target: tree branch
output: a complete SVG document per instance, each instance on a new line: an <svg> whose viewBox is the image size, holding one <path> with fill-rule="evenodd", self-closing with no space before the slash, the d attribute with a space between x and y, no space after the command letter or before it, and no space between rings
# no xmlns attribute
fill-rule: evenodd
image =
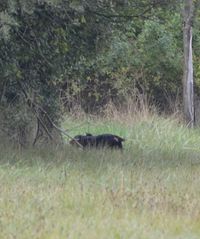
<svg viewBox="0 0 200 239"><path fill-rule="evenodd" d="M122 18L129 19L143 17L144 17L145 14L151 10L151 7L149 7L140 14L133 15L117 14L107 14L102 12L98 12L94 10L92 10L88 8L88 11L93 14L106 18L110 19L113 18L120 18L124 19Z"/></svg>
<svg viewBox="0 0 200 239"><path fill-rule="evenodd" d="M68 137L68 138L73 139L80 148L83 149L83 146L75 139L67 133L66 132L66 131L57 126L52 120L46 111L40 106L31 100L22 83L19 80L18 84L19 83L21 89L24 94L25 97L27 101L28 106L32 109L38 120L38 121L41 125L51 140L53 140L53 138L45 124L41 118L40 119L39 113L37 109L39 109L41 113L43 113L46 117L48 121L55 129ZM35 145L35 142L36 138L35 138L34 143Z"/></svg>

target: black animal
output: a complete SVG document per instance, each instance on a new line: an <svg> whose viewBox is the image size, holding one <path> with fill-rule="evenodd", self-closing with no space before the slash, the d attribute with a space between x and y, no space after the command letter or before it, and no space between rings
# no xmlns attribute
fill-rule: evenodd
<svg viewBox="0 0 200 239"><path fill-rule="evenodd" d="M70 142L71 145L78 145L79 144L83 146L83 148L87 147L94 148L100 148L105 147L113 149L113 148L118 149L122 149L123 147L122 143L124 140L124 139L116 135L108 134L103 134L95 136L94 136L91 134L87 134L85 135L78 135L73 138Z"/></svg>

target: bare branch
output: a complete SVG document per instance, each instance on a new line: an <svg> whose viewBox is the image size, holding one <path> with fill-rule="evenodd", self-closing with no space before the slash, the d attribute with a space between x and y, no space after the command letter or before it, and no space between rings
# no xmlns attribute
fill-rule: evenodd
<svg viewBox="0 0 200 239"><path fill-rule="evenodd" d="M18 84L19 83L21 89L24 94L25 97L27 101L28 106L32 109L38 120L38 121L41 125L51 140L53 140L53 138L48 129L43 121L40 117L39 114L40 112L44 114L49 123L58 131L67 136L68 138L73 139L80 148L83 149L83 146L75 139L67 133L66 132L66 131L57 126L52 120L46 111L40 106L31 100L22 83L19 80ZM34 144L35 144L36 139L35 137Z"/></svg>

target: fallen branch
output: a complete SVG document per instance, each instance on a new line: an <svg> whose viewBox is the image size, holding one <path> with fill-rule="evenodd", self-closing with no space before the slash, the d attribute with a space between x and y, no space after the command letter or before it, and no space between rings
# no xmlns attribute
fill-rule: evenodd
<svg viewBox="0 0 200 239"><path fill-rule="evenodd" d="M78 145L83 149L83 146L74 138L67 133L66 132L66 131L57 126L51 119L47 112L41 107L38 108L46 115L46 116L48 120L54 128L58 131L62 133L71 139L73 139L76 143Z"/></svg>
<svg viewBox="0 0 200 239"><path fill-rule="evenodd" d="M26 99L28 105L33 111L36 117L37 117L38 123L40 123L44 130L52 141L53 139L53 138L51 134L43 121L40 117L39 114L38 109L44 114L49 122L55 129L68 137L68 138L73 139L80 148L83 149L83 146L74 138L67 133L66 132L66 131L57 126L52 120L46 111L40 106L31 100L29 96L21 82L19 82L20 87L22 90ZM36 136L34 140L33 145L36 143L38 134L38 128L37 131Z"/></svg>

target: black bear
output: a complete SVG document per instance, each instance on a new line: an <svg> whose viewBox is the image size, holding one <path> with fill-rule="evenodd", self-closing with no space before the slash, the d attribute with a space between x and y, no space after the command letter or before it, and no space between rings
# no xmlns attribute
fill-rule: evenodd
<svg viewBox="0 0 200 239"><path fill-rule="evenodd" d="M94 135L87 133L89 134L83 135L78 135L73 138L70 142L71 145L78 145L79 144L83 146L83 148L87 147L91 147L100 148L105 147L109 148L122 149L123 147L122 142L125 141L124 139L116 135L110 134L104 134L93 136Z"/></svg>

